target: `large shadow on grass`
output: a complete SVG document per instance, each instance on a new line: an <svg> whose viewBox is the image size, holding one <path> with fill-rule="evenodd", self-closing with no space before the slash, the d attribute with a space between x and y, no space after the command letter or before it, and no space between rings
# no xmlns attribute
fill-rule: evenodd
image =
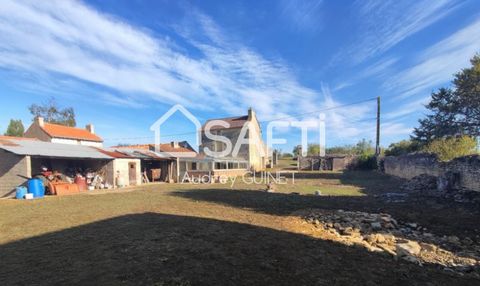
<svg viewBox="0 0 480 286"><path fill-rule="evenodd" d="M244 224L191 217L147 213L138 215L128 215L26 239L0 246L0 285L428 285L478 285L475 279L455 276L429 266L423 267L401 261L395 261L384 255L367 252L362 248L349 247L300 235Z"/></svg>
<svg viewBox="0 0 480 286"><path fill-rule="evenodd" d="M455 235L461 238L468 236L475 237L478 233L478 218L480 214L479 210L466 209L461 205L441 205L422 200L399 203L388 203L380 197L366 196L325 196L303 195L280 193L268 193L263 191L247 190L217 189L200 190L196 189L188 189L180 191L172 192L172 195L195 201L205 201L238 208L251 210L262 213L282 216L289 215L297 211L307 209L314 209L360 211L370 213L388 213L398 220L405 222L414 222L426 227L433 233L440 236L447 235Z"/></svg>

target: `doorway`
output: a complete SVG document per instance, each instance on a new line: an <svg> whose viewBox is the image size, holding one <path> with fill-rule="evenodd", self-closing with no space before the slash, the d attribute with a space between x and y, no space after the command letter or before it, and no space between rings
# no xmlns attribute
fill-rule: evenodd
<svg viewBox="0 0 480 286"><path fill-rule="evenodd" d="M137 181L136 170L136 163L131 162L130 164L129 162L129 184L132 185L136 185Z"/></svg>

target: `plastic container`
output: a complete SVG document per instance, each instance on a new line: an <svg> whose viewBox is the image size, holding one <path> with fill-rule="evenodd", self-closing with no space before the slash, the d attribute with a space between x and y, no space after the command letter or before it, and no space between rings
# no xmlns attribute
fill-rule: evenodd
<svg viewBox="0 0 480 286"><path fill-rule="evenodd" d="M25 195L28 193L27 188L23 186L20 186L16 188L16 199L24 199Z"/></svg>
<svg viewBox="0 0 480 286"><path fill-rule="evenodd" d="M76 194L80 192L79 187L77 184L61 183L55 183L54 186L55 190L55 194L59 196L66 195Z"/></svg>
<svg viewBox="0 0 480 286"><path fill-rule="evenodd" d="M83 177L81 177L77 176L76 178L75 176L74 183L77 184L80 192L86 191L87 189L86 179Z"/></svg>
<svg viewBox="0 0 480 286"><path fill-rule="evenodd" d="M124 178L120 177L118 177L117 180L117 187L125 187L126 185Z"/></svg>
<svg viewBox="0 0 480 286"><path fill-rule="evenodd" d="M28 193L32 193L34 198L40 198L44 197L45 192L45 188L41 179L33 178L35 179L29 179L28 182Z"/></svg>

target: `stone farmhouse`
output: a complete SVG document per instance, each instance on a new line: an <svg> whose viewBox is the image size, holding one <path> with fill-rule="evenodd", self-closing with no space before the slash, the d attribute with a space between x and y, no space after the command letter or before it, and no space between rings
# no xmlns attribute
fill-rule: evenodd
<svg viewBox="0 0 480 286"><path fill-rule="evenodd" d="M230 154L227 154L226 158L235 159L241 161L247 161L251 169L258 171L265 169L270 162L269 150L262 139L262 133L260 125L255 112L252 108L250 108L247 115L233 117L214 119L209 120L202 126L200 153L204 154L207 147L210 151L220 152L226 150L226 144L220 141L207 138L205 130L207 125L211 124L215 120L219 120L227 123L227 127L220 125L212 125L210 129L211 133L218 136L223 136L229 139L233 146ZM234 146L244 137L249 143L245 144L239 145L238 153L234 155ZM241 134L243 128L249 128L243 136Z"/></svg>

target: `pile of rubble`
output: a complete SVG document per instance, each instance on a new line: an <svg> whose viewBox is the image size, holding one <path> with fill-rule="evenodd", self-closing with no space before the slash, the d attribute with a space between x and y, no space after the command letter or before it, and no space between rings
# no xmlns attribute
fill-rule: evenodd
<svg viewBox="0 0 480 286"><path fill-rule="evenodd" d="M401 186L401 189L408 191L419 191L432 190L436 190L437 188L437 178L426 174L424 174L414 177L405 183Z"/></svg>
<svg viewBox="0 0 480 286"><path fill-rule="evenodd" d="M388 214L380 214L352 211L343 211L310 210L301 215L306 223L313 225L314 231L324 238L340 242L349 245L358 245L366 248L370 251L387 253L396 259L400 258L421 265L426 263L439 265L446 270L458 272L470 272L478 276L480 272L480 246L479 241L475 241L467 237L462 240L455 236L448 236L438 237L431 233L425 228L415 223L406 223L397 221Z"/></svg>
<svg viewBox="0 0 480 286"><path fill-rule="evenodd" d="M461 203L480 203L480 192L477 192L468 190L456 189L449 180L448 178L431 176L426 174L423 174L418 176L414 177L405 183L400 187L405 193L406 197L409 194L416 194L441 198Z"/></svg>

